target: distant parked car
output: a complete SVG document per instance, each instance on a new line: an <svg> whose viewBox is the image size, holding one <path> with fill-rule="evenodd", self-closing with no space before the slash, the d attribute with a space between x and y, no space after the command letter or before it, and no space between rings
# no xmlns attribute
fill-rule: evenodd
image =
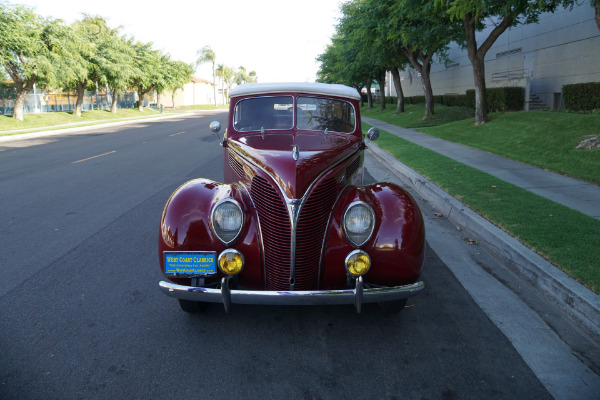
<svg viewBox="0 0 600 400"><path fill-rule="evenodd" d="M160 223L159 242L160 267L167 280L160 282L160 289L169 296L178 298L182 309L188 312L200 311L208 303L223 303L227 312L232 303L294 305L353 304L359 313L363 303L389 302L403 307L407 298L420 292L425 286L419 279L424 258L425 238L423 219L417 204L405 190L391 183L377 183L362 187L365 142L361 128L357 91L343 85L284 83L278 84L245 84L232 89L227 129L221 143L224 154L224 183L202 178L189 181L175 191L165 206ZM210 129L218 133L221 129L219 122L213 122ZM367 135L374 141L379 133L373 128Z"/></svg>

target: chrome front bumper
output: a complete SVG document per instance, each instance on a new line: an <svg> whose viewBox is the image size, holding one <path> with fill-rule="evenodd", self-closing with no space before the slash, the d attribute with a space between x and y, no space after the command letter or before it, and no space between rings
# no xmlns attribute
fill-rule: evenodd
<svg viewBox="0 0 600 400"><path fill-rule="evenodd" d="M361 276L356 281L356 288L343 290L305 291L266 291L244 290L230 290L227 278L223 278L219 289L178 285L170 282L162 281L158 284L162 292L171 297L185 300L215 303L223 303L227 313L231 304L282 305L329 305L354 304L359 314L363 303L381 302L405 299L415 295L424 289L424 283L420 281L409 285L390 287L365 288Z"/></svg>

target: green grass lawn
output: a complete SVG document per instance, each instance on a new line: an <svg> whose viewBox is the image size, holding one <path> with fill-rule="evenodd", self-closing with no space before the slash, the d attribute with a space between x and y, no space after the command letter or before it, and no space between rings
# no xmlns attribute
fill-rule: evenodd
<svg viewBox="0 0 600 400"><path fill-rule="evenodd" d="M421 132L444 139L473 147L541 168L553 171L600 185L600 149L584 150L574 148L583 140L600 134L600 115L586 115L549 111L494 113L490 115L491 122L476 127L473 120L464 109L456 107L447 107L436 104L436 115L420 124L415 118L424 114L424 105L413 105L405 109L412 114L393 116L395 109L390 109L380 113L374 110L365 111L363 115L375 118L409 128L416 128Z"/></svg>
<svg viewBox="0 0 600 400"><path fill-rule="evenodd" d="M568 274L594 291L600 294L600 269L597 264L600 259L600 221L546 199L480 171L383 131L376 144L389 152L399 160L417 171L502 229L520 240L529 247L556 265ZM362 125L365 131L370 127L367 123Z"/></svg>
<svg viewBox="0 0 600 400"><path fill-rule="evenodd" d="M81 117L75 117L72 112L56 112L29 114L24 114L24 121L19 121L14 119L9 115L4 115L0 116L0 135L14 134L49 128L63 128L72 124L77 125L87 125L97 123L105 123L125 119L154 117L161 116L160 112L147 108L142 112L137 109L119 109L116 115L107 110L97 111L83 111Z"/></svg>
<svg viewBox="0 0 600 400"><path fill-rule="evenodd" d="M410 105L405 105L405 112L400 114L395 115L396 104L387 104L385 111L379 111L379 104L375 104L375 106L372 110L368 110L365 106L361 110L361 115L378 119L383 121L401 126L407 128L414 128L435 126L455 121L473 118L473 112L468 109L457 107L449 107L437 104L434 107L435 114L426 120L422 120L425 110L424 104Z"/></svg>
<svg viewBox="0 0 600 400"><path fill-rule="evenodd" d="M0 136L32 132L43 130L61 129L69 126L91 125L128 119L149 118L167 115L170 113L177 113L196 110L224 110L228 109L228 105L220 105L216 107L211 105L198 105L194 106L189 106L179 107L175 109L165 108L162 114L157 110L146 107L141 113L137 108L125 109L118 109L116 115L107 110L91 111L83 111L81 117L75 117L72 112L54 112L30 114L24 114L24 121L19 121L14 119L9 115L0 115Z"/></svg>

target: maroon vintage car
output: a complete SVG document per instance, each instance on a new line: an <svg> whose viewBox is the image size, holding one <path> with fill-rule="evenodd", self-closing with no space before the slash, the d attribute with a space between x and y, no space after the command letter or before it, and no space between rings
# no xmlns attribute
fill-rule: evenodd
<svg viewBox="0 0 600 400"><path fill-rule="evenodd" d="M362 187L365 142L361 128L357 91L347 86L303 83L243 84L231 90L228 125L221 144L224 152L224 183L203 179L190 180L175 191L165 206L160 223L159 242L160 267L167 279L158 285L165 294L178 299L182 309L188 312L200 311L208 303L223 303L227 312L232 303L296 305L307 304L354 304L359 313L363 303L382 302L403 306L407 298L421 291L425 286L419 279L424 258L425 238L422 216L416 203L406 191L392 183L377 183ZM374 141L379 133L373 128L367 136ZM210 129L219 133L220 123L213 122Z"/></svg>

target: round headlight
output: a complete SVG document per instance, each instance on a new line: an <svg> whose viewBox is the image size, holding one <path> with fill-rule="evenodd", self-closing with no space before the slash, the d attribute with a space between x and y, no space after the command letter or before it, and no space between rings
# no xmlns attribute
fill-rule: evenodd
<svg viewBox="0 0 600 400"><path fill-rule="evenodd" d="M214 232L218 238L223 244L227 245L231 243L236 239L240 232L243 224L243 214L240 206L234 199L225 199L216 204L212 212L211 219Z"/></svg>
<svg viewBox="0 0 600 400"><path fill-rule="evenodd" d="M218 258L218 263L220 270L224 273L228 275L235 275L239 273L242 269L244 265L244 259L241 253L233 249L227 249L220 254Z"/></svg>
<svg viewBox="0 0 600 400"><path fill-rule="evenodd" d="M370 268L371 262L370 258L367 253L361 250L353 250L346 258L345 263L345 267L348 273L356 277L364 275Z"/></svg>
<svg viewBox="0 0 600 400"><path fill-rule="evenodd" d="M356 247L360 247L369 240L373 232L375 223L375 216L371 207L362 201L358 201L349 205L343 215L343 228L347 239Z"/></svg>

